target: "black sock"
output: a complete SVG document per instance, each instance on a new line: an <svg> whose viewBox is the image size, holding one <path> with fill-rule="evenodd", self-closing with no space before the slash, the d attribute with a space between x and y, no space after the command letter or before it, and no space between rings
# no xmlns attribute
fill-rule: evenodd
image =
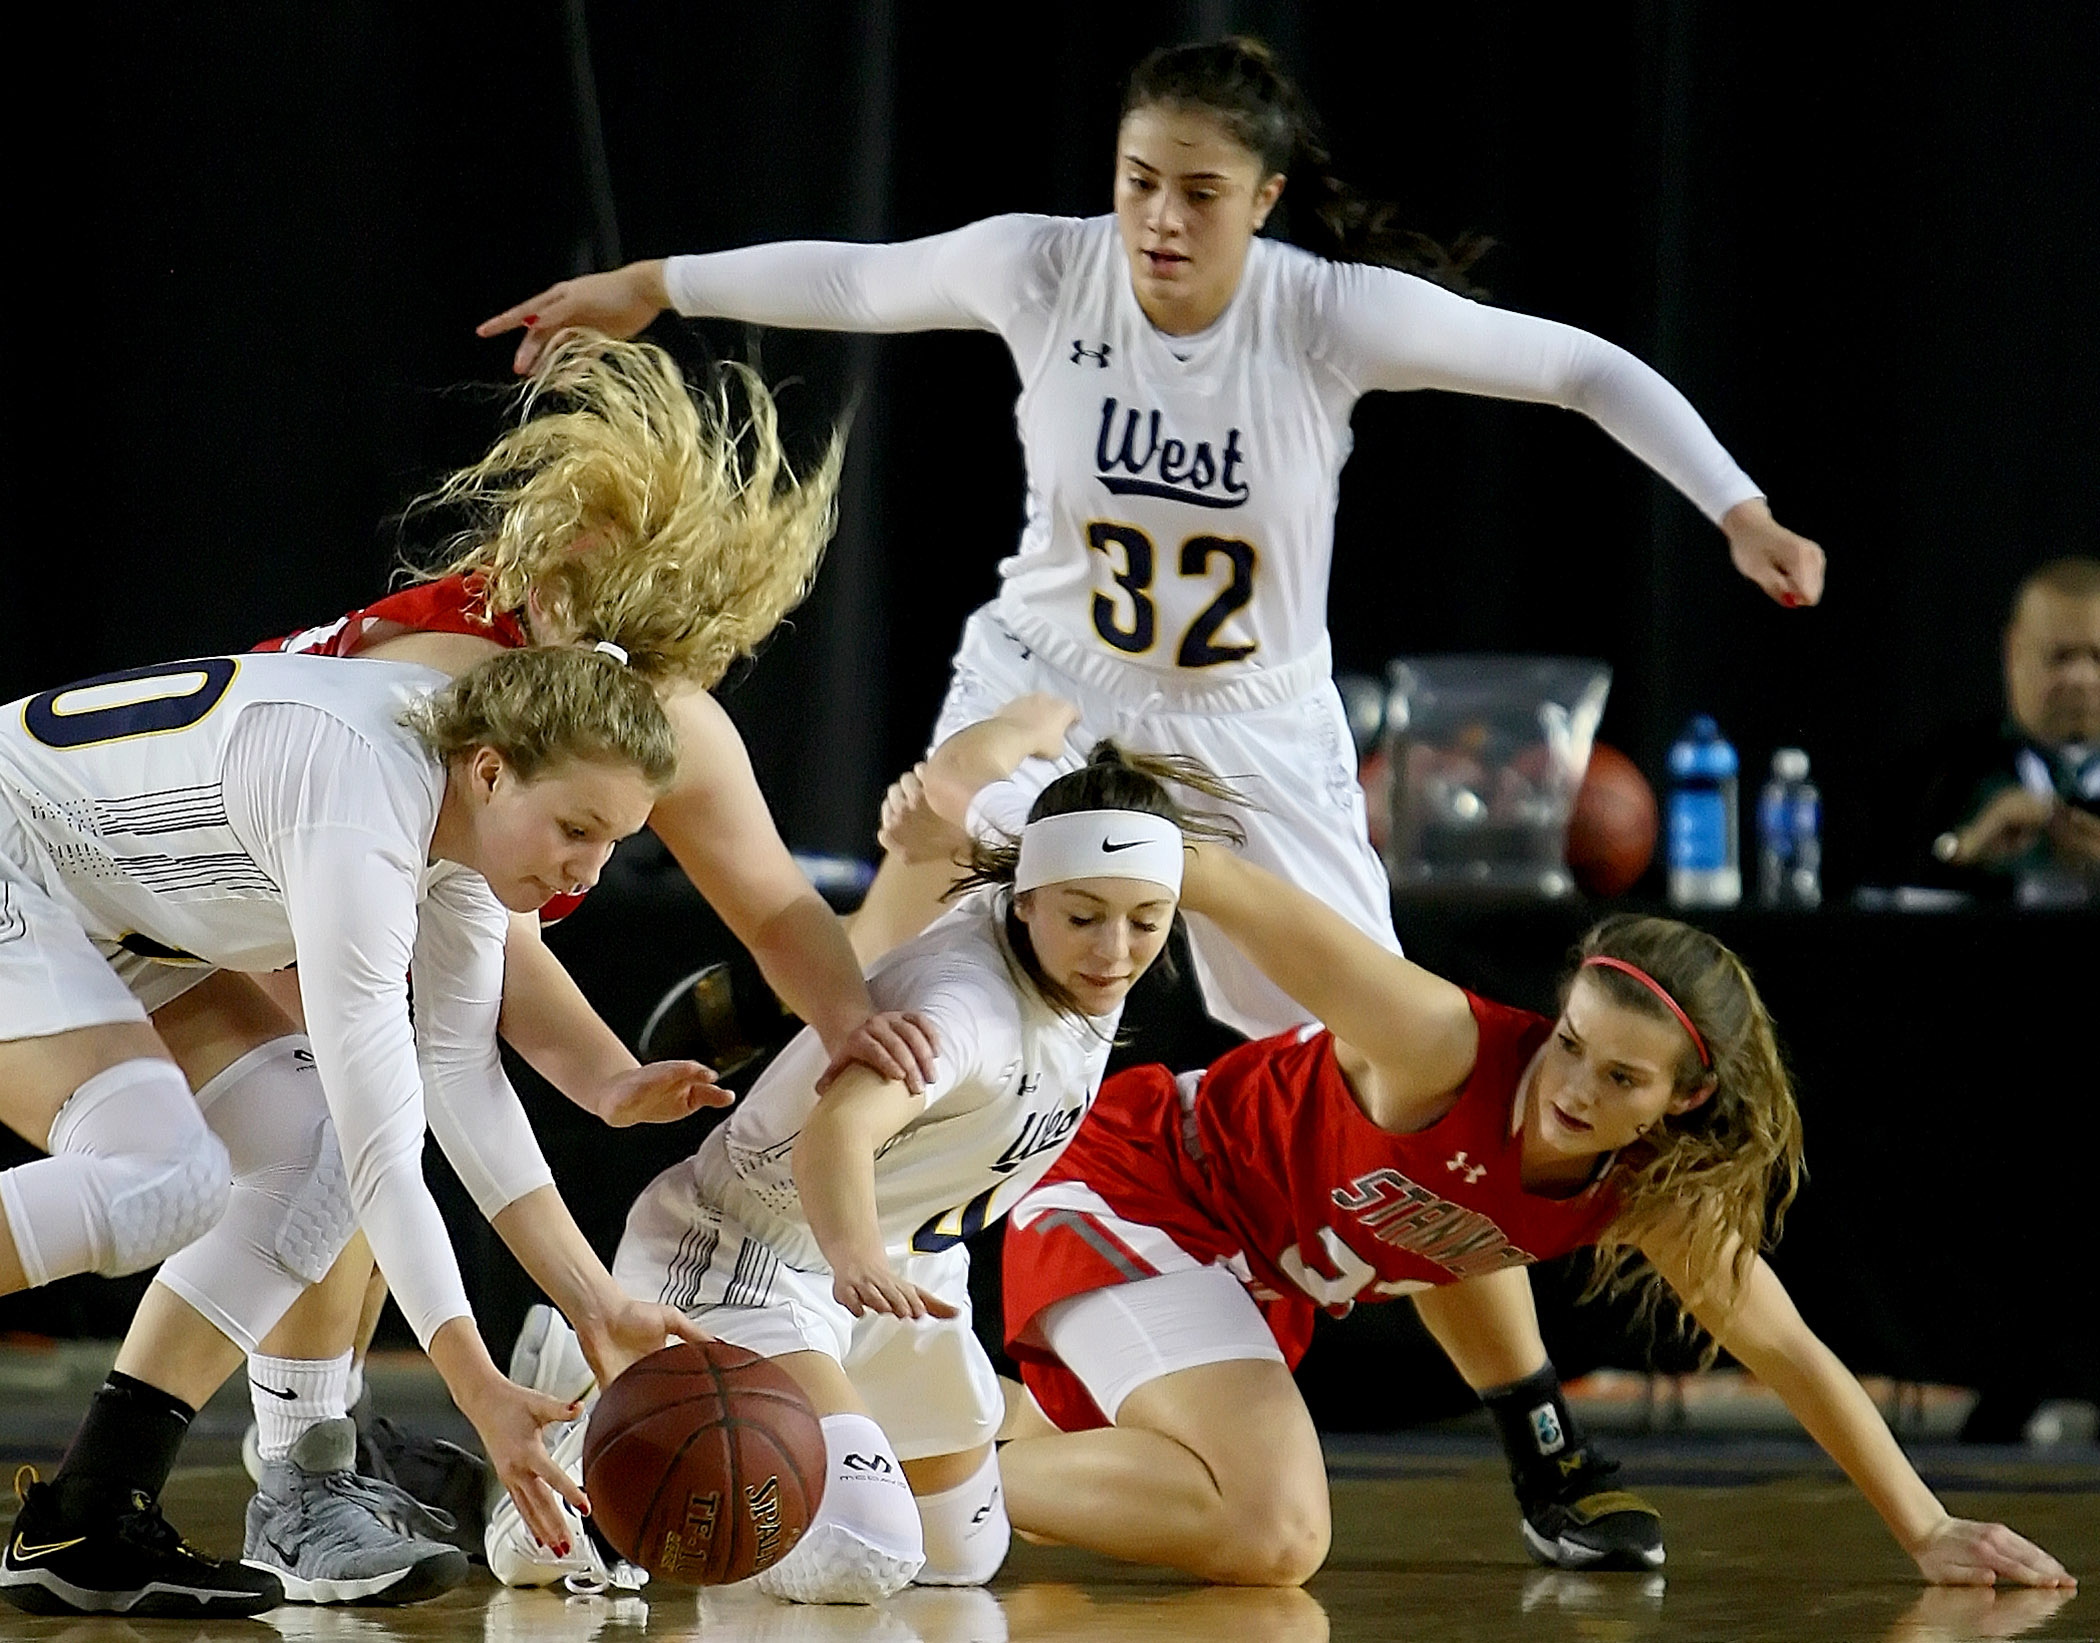
<svg viewBox="0 0 2100 1643"><path fill-rule="evenodd" d="M1481 1393L1482 1400L1495 1421L1519 1495L1525 1500L1557 1494L1565 1478L1577 1471L1589 1448L1586 1434L1569 1407L1550 1359L1541 1369L1519 1381Z"/></svg>
<svg viewBox="0 0 2100 1643"><path fill-rule="evenodd" d="M195 1411L173 1395L114 1369L96 1395L52 1482L60 1515L95 1514L126 1509L135 1491L156 1498L167 1479Z"/></svg>

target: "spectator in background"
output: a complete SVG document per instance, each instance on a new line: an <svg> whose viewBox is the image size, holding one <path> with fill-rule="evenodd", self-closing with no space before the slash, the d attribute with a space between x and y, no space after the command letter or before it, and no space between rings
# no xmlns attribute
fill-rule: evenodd
<svg viewBox="0 0 2100 1643"><path fill-rule="evenodd" d="M2024 903L2077 903L2100 899L2100 559L2065 556L2042 566L2021 582L2004 635L2005 713L1996 724L1975 723L1936 743L1913 792L1917 797L1894 842L1902 852L1902 877L1994 897L2017 896Z"/></svg>

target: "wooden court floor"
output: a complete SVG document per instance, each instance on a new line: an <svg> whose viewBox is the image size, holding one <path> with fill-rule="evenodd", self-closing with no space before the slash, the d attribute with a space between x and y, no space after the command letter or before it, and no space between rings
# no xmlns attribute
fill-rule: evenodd
<svg viewBox="0 0 2100 1643"><path fill-rule="evenodd" d="M1672 1546L1666 1574L1583 1576L1536 1569L1523 1559L1500 1466L1484 1436L1340 1440L1333 1447L1335 1538L1330 1562L1304 1591L1210 1590L1072 1550L1019 1545L989 1591L910 1590L878 1608L810 1608L776 1603L747 1589L654 1591L644 1600L499 1590L483 1572L440 1601L404 1609L281 1609L258 1621L203 1626L178 1622L36 1619L0 1607L0 1637L85 1643L232 1638L367 1643L444 1638L490 1643L662 1643L685 1638L758 1643L1352 1643L1358 1640L1565 1640L1588 1643L1694 1639L1946 1643L1985 1638L2100 1639L2100 1594L1926 1590L1849 1485L1802 1445L1681 1442L1675 1447L1622 1445L1629 1481L1662 1507ZM2090 1447L2071 1459L1945 1448L1919 1458L1955 1511L2010 1521L2090 1579L2100 1575L2100 1457ZM166 1493L170 1516L199 1543L221 1553L237 1547L248 1482L236 1465L179 1470Z"/></svg>

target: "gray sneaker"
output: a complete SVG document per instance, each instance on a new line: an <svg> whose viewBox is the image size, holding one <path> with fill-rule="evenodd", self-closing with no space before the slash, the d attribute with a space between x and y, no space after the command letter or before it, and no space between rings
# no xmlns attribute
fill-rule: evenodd
<svg viewBox="0 0 2100 1643"><path fill-rule="evenodd" d="M267 1463L257 1492L247 1507L244 1562L279 1576L287 1602L400 1604L420 1601L447 1591L465 1579L469 1568L464 1554L436 1537L452 1530L448 1515L430 1510L393 1484L360 1476L351 1469L356 1443L355 1425L348 1417L321 1422L301 1437L286 1460Z"/></svg>

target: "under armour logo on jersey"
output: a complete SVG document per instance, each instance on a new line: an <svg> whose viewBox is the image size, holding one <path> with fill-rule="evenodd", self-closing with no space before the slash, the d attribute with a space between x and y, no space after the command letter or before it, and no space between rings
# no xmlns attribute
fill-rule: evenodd
<svg viewBox="0 0 2100 1643"><path fill-rule="evenodd" d="M1452 1158L1446 1161L1445 1166L1447 1172L1462 1172L1468 1184L1475 1183L1487 1173L1487 1167L1483 1165L1472 1165L1468 1163L1468 1153L1462 1149Z"/></svg>
<svg viewBox="0 0 2100 1643"><path fill-rule="evenodd" d="M850 1452L844 1458L843 1464L849 1470L878 1474L890 1474L894 1469L890 1461L881 1455L866 1456Z"/></svg>
<svg viewBox="0 0 2100 1643"><path fill-rule="evenodd" d="M1105 341L1096 348L1091 349L1084 346L1081 340L1075 338L1072 342L1072 351L1069 362L1077 365L1088 359L1092 359L1100 370L1108 368L1112 351L1112 344Z"/></svg>

